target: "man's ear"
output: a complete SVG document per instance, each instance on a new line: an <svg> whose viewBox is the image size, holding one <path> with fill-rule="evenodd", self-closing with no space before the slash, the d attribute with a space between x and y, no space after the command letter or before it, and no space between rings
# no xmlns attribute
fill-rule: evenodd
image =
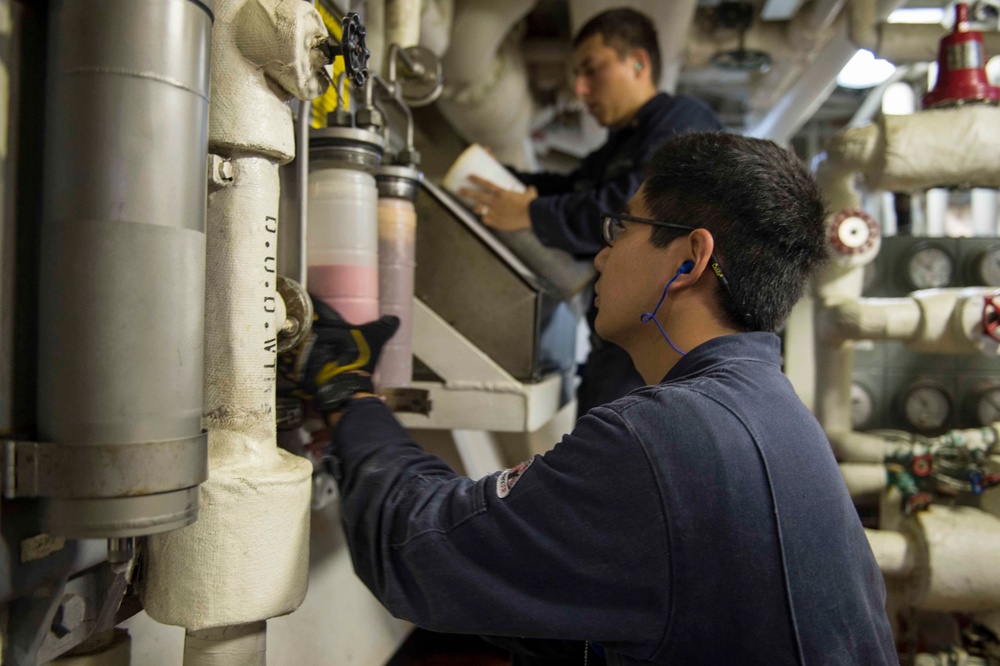
<svg viewBox="0 0 1000 666"><path fill-rule="evenodd" d="M712 255L714 251L714 238L708 230L699 228L692 231L687 237L687 258L676 270L684 268L686 264L690 263L690 270L681 271L678 282L686 282L690 284L695 284L705 270L711 271L710 264Z"/></svg>
<svg viewBox="0 0 1000 666"><path fill-rule="evenodd" d="M631 55L634 60L634 72L637 78L645 72L649 72L649 75L652 76L650 58L648 52L644 49L634 49Z"/></svg>

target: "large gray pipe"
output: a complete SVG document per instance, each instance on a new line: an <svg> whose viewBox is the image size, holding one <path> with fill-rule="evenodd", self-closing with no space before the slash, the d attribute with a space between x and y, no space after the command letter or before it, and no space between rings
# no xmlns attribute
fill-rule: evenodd
<svg viewBox="0 0 1000 666"><path fill-rule="evenodd" d="M207 448L201 429L203 362L207 131L212 0L55 0L51 6L46 124L39 342L38 432L42 454L56 461L79 460L75 474L67 469L65 488L46 492L46 530L70 537L132 536L169 530L190 523L197 517L198 485L207 471Z"/></svg>

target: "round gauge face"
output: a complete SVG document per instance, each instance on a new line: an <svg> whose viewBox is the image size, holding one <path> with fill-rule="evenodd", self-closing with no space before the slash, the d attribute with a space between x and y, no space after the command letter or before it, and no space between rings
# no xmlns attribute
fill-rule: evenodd
<svg viewBox="0 0 1000 666"><path fill-rule="evenodd" d="M939 247L929 246L915 251L909 259L907 268L909 281L917 289L937 288L944 287L951 283L954 271L954 261L948 253Z"/></svg>
<svg viewBox="0 0 1000 666"><path fill-rule="evenodd" d="M995 387L985 391L978 396L976 403L976 415L980 426L985 427L993 423L1000 421L1000 387Z"/></svg>
<svg viewBox="0 0 1000 666"><path fill-rule="evenodd" d="M989 286L1000 287L1000 245L982 253L978 258L976 263L977 275L982 285Z"/></svg>
<svg viewBox="0 0 1000 666"><path fill-rule="evenodd" d="M951 400L944 390L935 386L919 385L912 388L907 392L904 402L904 412L906 420L912 427L919 431L932 431L944 427L948 420L951 410Z"/></svg>
<svg viewBox="0 0 1000 666"><path fill-rule="evenodd" d="M861 384L856 382L851 384L851 417L853 429L858 430L866 428L871 422L874 411L874 400L869 390Z"/></svg>

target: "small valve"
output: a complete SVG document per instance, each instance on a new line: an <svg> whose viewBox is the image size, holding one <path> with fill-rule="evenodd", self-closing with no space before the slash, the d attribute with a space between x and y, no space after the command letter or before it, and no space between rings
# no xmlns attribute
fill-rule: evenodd
<svg viewBox="0 0 1000 666"><path fill-rule="evenodd" d="M984 334L997 341L1000 342L1000 290L984 297L984 303L982 319Z"/></svg>
<svg viewBox="0 0 1000 666"><path fill-rule="evenodd" d="M343 56L346 75L357 88L365 84L369 76L368 65L371 54L365 45L366 28L362 25L358 14L349 11L344 17L341 24L342 29L340 44L332 37L320 47L326 57L328 64L332 64L337 55Z"/></svg>
<svg viewBox="0 0 1000 666"><path fill-rule="evenodd" d="M848 209L836 214L830 224L828 235L830 243L835 251L843 255L855 255L864 253L873 248L879 238L879 230L878 225L872 217L863 211L856 209Z"/></svg>

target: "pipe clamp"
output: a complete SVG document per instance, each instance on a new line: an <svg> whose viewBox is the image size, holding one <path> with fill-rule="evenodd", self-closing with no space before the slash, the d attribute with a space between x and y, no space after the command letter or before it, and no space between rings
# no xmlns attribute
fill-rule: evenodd
<svg viewBox="0 0 1000 666"><path fill-rule="evenodd" d="M148 495L179 490L198 485L208 479L208 448L207 431L180 439L114 444L54 443L13 440L1 440L0 461L2 465L3 497L9 499L28 497L63 498L109 498Z"/></svg>

